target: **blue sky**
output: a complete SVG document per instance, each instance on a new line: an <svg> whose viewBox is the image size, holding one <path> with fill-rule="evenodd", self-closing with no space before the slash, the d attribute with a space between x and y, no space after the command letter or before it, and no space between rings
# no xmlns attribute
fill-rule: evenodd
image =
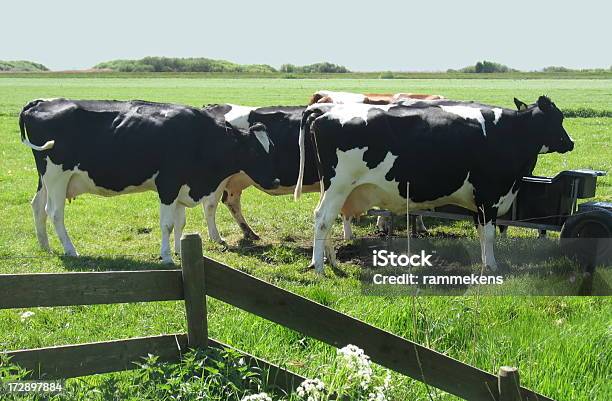
<svg viewBox="0 0 612 401"><path fill-rule="evenodd" d="M555 64L576 68L599 67L609 68L612 64L612 24L609 19L612 14L612 2L603 0L560 1L542 0L522 1L469 0L455 1L352 1L338 0L266 1L214 1L176 0L172 1L108 0L95 2L70 0L8 0L2 4L3 17L0 26L0 60L26 59L40 62L55 70L88 68L99 62L119 58L139 58L147 55L220 58L241 63L265 63L277 67L284 63L305 64L326 60L360 71L383 70L433 71L461 67L482 59L497 61L519 69L532 70Z"/></svg>

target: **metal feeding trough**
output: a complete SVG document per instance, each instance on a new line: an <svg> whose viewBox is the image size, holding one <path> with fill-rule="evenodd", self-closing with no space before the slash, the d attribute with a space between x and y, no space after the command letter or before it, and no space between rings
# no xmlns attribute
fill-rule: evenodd
<svg viewBox="0 0 612 401"><path fill-rule="evenodd" d="M578 204L578 199L588 199L595 196L597 177L606 175L606 172L593 170L566 170L553 177L523 176L520 190L508 213L497 218L497 226L513 226L536 229L540 231L541 236L546 235L546 231L560 231L561 246L573 255L588 254L588 260L583 260L589 265L593 263L612 263L612 203L592 201ZM428 210L416 210L410 213L411 217L416 215L456 220L472 219L472 212L460 207L451 205ZM394 217L387 210L370 210L368 214ZM389 225L392 232L393 221ZM411 224L415 233L415 224Z"/></svg>

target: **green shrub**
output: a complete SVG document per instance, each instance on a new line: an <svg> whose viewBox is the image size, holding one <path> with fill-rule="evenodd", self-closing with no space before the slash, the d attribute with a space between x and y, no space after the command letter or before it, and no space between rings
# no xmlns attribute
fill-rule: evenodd
<svg viewBox="0 0 612 401"><path fill-rule="evenodd" d="M29 61L21 60L16 61L0 61L0 71L7 72L23 72L48 71L47 67L41 64Z"/></svg>
<svg viewBox="0 0 612 401"><path fill-rule="evenodd" d="M390 71L388 71L380 74L379 78L382 79L393 79L395 78L394 74Z"/></svg>
<svg viewBox="0 0 612 401"><path fill-rule="evenodd" d="M115 60L99 63L92 68L97 69L107 69L120 72L251 72L255 73L270 72L276 72L274 68L268 65L262 64L242 65L223 60L219 60L204 58L179 58L157 57L145 57L138 60Z"/></svg>
<svg viewBox="0 0 612 401"><path fill-rule="evenodd" d="M344 66L338 65L327 62L321 62L308 65L300 66L296 66L292 64L283 64L280 68L280 72L289 73L346 73L351 72Z"/></svg>
<svg viewBox="0 0 612 401"><path fill-rule="evenodd" d="M475 65L471 66L467 66L458 70L454 70L450 69L446 71L449 72L475 73L500 73L517 72L518 70L513 69L505 65L498 63L484 60L482 61L478 61Z"/></svg>
<svg viewBox="0 0 612 401"><path fill-rule="evenodd" d="M553 72L557 73L558 72L571 72L576 71L562 66L549 66L542 69L542 72L552 73Z"/></svg>

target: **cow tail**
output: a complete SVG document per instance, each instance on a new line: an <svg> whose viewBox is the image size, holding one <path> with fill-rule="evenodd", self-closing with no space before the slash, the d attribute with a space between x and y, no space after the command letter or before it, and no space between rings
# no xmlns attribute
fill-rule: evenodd
<svg viewBox="0 0 612 401"><path fill-rule="evenodd" d="M294 192L294 200L298 200L301 195L302 191L304 173L305 159L305 136L306 124L309 113L307 109L303 114L300 125L300 130L298 143L299 145L299 153L300 157L299 164L299 171L297 179L296 186Z"/></svg>
<svg viewBox="0 0 612 401"><path fill-rule="evenodd" d="M299 142L299 149L300 157L299 172L295 189L294 194L294 200L296 200L301 196L302 192L304 174L305 166L305 140L306 132L309 131L313 120L320 115L321 111L315 108L316 109L306 109L303 114L300 125Z"/></svg>
<svg viewBox="0 0 612 401"><path fill-rule="evenodd" d="M40 101L30 102L30 103L24 107L19 116L19 125L21 137L21 142L32 149L38 151L44 151L53 148L55 144L54 140L47 141L44 145L40 146L35 145L30 142L28 138L24 120L23 116L24 112L35 105Z"/></svg>

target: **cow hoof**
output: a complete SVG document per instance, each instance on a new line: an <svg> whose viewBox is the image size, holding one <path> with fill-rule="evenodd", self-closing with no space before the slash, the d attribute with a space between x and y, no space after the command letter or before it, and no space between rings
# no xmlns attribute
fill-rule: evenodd
<svg viewBox="0 0 612 401"><path fill-rule="evenodd" d="M302 268L301 271L303 273L309 272L313 270L314 270L315 266L314 263L311 262L310 264L305 267Z"/></svg>
<svg viewBox="0 0 612 401"><path fill-rule="evenodd" d="M76 257L80 256L79 255L77 251L75 250L71 250L69 251L65 251L65 256Z"/></svg>
<svg viewBox="0 0 612 401"><path fill-rule="evenodd" d="M258 235L254 232L249 232L244 234L244 239L246 240L253 241L257 241L261 239L259 235Z"/></svg>
<svg viewBox="0 0 612 401"><path fill-rule="evenodd" d="M174 265L174 262L171 256L160 256L159 259L160 259L162 264L169 265Z"/></svg>

